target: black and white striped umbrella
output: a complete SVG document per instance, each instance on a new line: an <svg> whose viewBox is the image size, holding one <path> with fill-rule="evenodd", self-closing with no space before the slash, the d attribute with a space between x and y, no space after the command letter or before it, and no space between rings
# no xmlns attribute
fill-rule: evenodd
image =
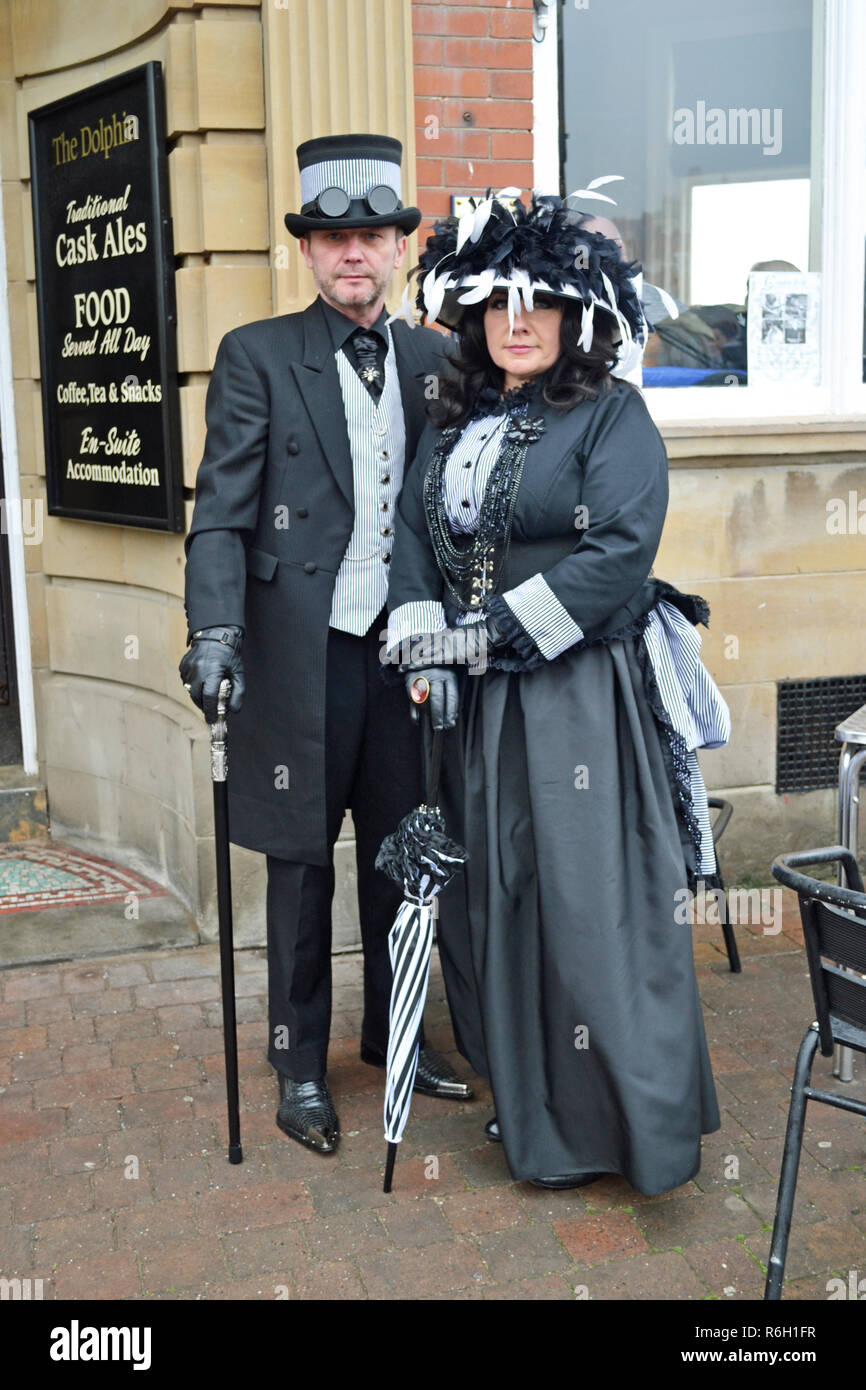
<svg viewBox="0 0 866 1390"><path fill-rule="evenodd" d="M392 972L384 1115L387 1154L384 1191L390 1192L396 1152L407 1122L419 1053L418 1041L428 985L432 943L435 898L461 868L467 857L465 849L445 835L444 817L436 804L441 758L441 731L434 731L427 785L427 802L404 817L396 831L383 841L375 865L403 886L404 896L388 938Z"/></svg>

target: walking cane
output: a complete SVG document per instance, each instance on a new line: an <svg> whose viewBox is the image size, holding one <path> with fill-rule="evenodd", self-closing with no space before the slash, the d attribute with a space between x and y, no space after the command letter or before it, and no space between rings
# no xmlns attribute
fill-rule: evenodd
<svg viewBox="0 0 866 1390"><path fill-rule="evenodd" d="M213 788L222 1003L229 1135L228 1160L231 1164L240 1164L243 1158L240 1140L239 1095L233 949L233 933L227 787L227 732L226 709L231 689L231 682L224 678L219 687L216 721L211 725L211 764Z"/></svg>

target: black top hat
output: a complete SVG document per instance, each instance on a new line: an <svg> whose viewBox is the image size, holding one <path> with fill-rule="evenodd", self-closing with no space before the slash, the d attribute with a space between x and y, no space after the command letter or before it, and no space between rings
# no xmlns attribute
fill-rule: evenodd
<svg viewBox="0 0 866 1390"><path fill-rule="evenodd" d="M414 231L421 221L421 211L415 207L404 208L401 199L401 142L390 137L368 134L349 134L311 139L296 147L301 180L301 214L286 213L285 226L296 238L316 229L338 230L345 228L397 225L405 234Z"/></svg>

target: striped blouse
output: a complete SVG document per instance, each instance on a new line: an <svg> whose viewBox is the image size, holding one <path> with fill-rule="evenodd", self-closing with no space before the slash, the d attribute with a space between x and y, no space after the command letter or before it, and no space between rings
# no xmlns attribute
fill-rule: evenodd
<svg viewBox="0 0 866 1390"><path fill-rule="evenodd" d="M486 486L503 438L507 417L504 412L471 421L465 427L448 457L443 478L445 509L452 528L459 534L472 534L477 528L480 509ZM583 632L538 573L501 596L547 659L551 659L582 638ZM390 615L387 646L392 647L417 634L441 631L447 626L442 605L439 601L422 601L403 604ZM478 614L468 613L457 619L458 624L478 622Z"/></svg>

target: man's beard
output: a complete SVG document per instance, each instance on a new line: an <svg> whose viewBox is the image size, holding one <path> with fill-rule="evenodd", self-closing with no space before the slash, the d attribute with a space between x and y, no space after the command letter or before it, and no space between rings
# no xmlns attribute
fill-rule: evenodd
<svg viewBox="0 0 866 1390"><path fill-rule="evenodd" d="M361 286L355 285L345 291L341 289L342 276L337 274L322 279L316 276L317 288L325 293L330 300L348 307L365 307L385 295L391 275L375 276L365 272L359 272L367 281L362 298L346 297L357 293Z"/></svg>

